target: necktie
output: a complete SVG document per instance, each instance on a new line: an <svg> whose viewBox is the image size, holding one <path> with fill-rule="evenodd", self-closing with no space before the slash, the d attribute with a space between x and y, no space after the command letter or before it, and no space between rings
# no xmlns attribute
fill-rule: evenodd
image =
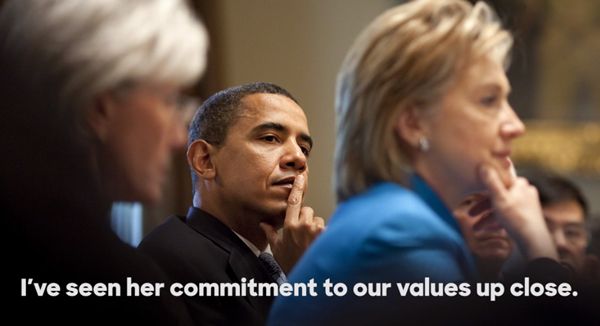
<svg viewBox="0 0 600 326"><path fill-rule="evenodd" d="M268 272L274 281L281 285L288 281L283 271L276 261L272 255L266 252L262 252L258 257L261 262Z"/></svg>

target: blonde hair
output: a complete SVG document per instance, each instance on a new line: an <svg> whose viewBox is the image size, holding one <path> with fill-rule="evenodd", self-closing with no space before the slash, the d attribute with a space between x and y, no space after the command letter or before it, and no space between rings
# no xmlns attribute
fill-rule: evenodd
<svg viewBox="0 0 600 326"><path fill-rule="evenodd" d="M165 82L177 87L187 86L199 78L205 68L208 39L206 30L182 0L17 0L5 2L0 13L1 49L4 58L12 61L24 93L36 94L66 120L75 120L76 124L80 124L86 108L96 95L124 84L140 82Z"/></svg>
<svg viewBox="0 0 600 326"><path fill-rule="evenodd" d="M416 0L393 8L378 16L357 38L347 54L337 78L335 105L337 132L334 183L338 202L363 191L376 182L385 181L407 184L407 175L411 169L406 144L394 133L394 124L400 112L410 106L426 107L440 98L462 69L478 56L489 55L507 66L512 37L501 25L493 10L482 1L474 5L462 0Z"/></svg>

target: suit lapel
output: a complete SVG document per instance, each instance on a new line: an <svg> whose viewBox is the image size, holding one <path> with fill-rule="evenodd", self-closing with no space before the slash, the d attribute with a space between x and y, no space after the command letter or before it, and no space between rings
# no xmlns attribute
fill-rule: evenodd
<svg viewBox="0 0 600 326"><path fill-rule="evenodd" d="M215 244L223 249L229 255L228 262L233 279L237 282L241 282L241 278L246 278L246 282L253 278L258 283L266 283L271 282L271 278L258 259L246 244L230 229L215 217L195 207L191 207L188 212L186 223L197 232L212 240ZM249 295L245 297L252 306L266 314L272 301L271 297L254 297Z"/></svg>

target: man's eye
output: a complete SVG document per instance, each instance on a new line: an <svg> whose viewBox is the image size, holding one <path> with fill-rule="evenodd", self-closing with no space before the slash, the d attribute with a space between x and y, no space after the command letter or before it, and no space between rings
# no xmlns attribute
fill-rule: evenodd
<svg viewBox="0 0 600 326"><path fill-rule="evenodd" d="M575 239L584 237L585 233L585 231L580 229L566 229L565 232L566 237L571 239Z"/></svg>
<svg viewBox="0 0 600 326"><path fill-rule="evenodd" d="M268 136L264 136L261 138L267 142L277 142L278 140L276 136L272 135L266 135Z"/></svg>

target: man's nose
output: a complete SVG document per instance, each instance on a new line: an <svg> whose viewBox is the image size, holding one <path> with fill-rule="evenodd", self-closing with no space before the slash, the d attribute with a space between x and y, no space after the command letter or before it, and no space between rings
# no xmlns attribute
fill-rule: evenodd
<svg viewBox="0 0 600 326"><path fill-rule="evenodd" d="M296 170L300 172L304 172L307 167L307 160L306 156L302 151L302 150L297 144L290 142L292 144L286 145L286 152L281 159L280 164L281 169L292 169Z"/></svg>
<svg viewBox="0 0 600 326"><path fill-rule="evenodd" d="M552 234L553 239L558 251L567 250L568 248L568 243L566 238L562 230L555 230Z"/></svg>

